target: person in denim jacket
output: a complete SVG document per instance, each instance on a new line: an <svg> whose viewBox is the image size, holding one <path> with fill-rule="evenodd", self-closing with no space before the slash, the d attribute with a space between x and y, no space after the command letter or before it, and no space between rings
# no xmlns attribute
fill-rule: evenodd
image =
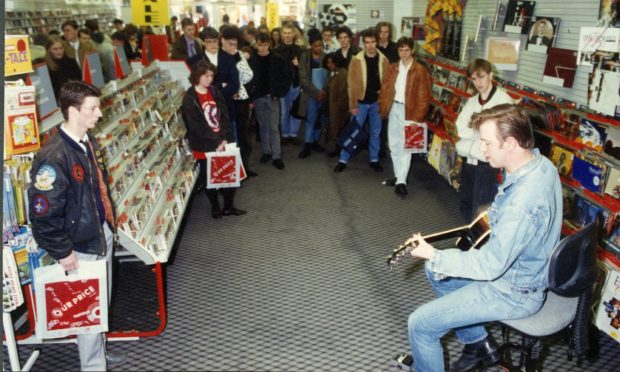
<svg viewBox="0 0 620 372"><path fill-rule="evenodd" d="M410 252L412 256L426 259L426 274L438 298L417 308L408 319L409 339L413 357L404 354L393 358L398 362L410 366L415 362L415 369L421 371L444 371L444 358L440 338L451 330L455 330L457 337L465 345L461 358L452 365L451 371L466 371L482 365L494 364L500 359L496 344L482 325L486 322L527 317L540 310L546 296L548 267L548 259L559 240L562 221L562 197L560 180L555 166L535 148L531 125L527 116L522 110L509 104L501 104L474 116L473 127L480 132L481 141L480 148L488 162L495 168L503 168L506 175L488 212L491 234L489 240L479 249L464 251L458 249L436 250L418 234L407 241L417 247Z"/></svg>

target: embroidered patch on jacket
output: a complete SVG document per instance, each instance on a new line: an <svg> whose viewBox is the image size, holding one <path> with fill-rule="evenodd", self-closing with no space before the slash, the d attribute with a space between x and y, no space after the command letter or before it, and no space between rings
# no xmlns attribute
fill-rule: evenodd
<svg viewBox="0 0 620 372"><path fill-rule="evenodd" d="M47 198L43 195L35 195L32 202L33 208L36 215L41 216L46 214L49 208L49 202Z"/></svg>
<svg viewBox="0 0 620 372"><path fill-rule="evenodd" d="M71 175L73 179L81 183L84 181L84 170L82 166L78 164L74 164L72 167L71 171Z"/></svg>
<svg viewBox="0 0 620 372"><path fill-rule="evenodd" d="M53 189L53 184L56 178L56 171L52 166L48 165L44 165L39 168L36 174L35 178L35 183L34 185L36 189L44 191L48 191Z"/></svg>

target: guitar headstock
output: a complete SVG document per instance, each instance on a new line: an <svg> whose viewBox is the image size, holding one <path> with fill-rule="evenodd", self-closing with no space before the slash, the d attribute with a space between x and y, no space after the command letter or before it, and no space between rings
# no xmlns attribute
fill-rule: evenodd
<svg viewBox="0 0 620 372"><path fill-rule="evenodd" d="M391 268L397 265L403 258L408 256L412 249L414 249L415 245L409 242L405 242L407 243L402 244L396 249L392 253L392 254L388 256L387 261L388 266Z"/></svg>

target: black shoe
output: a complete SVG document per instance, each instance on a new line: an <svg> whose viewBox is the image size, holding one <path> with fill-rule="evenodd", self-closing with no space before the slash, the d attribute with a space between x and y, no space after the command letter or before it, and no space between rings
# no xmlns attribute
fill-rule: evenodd
<svg viewBox="0 0 620 372"><path fill-rule="evenodd" d="M211 212L211 214L213 219L219 219L222 217L222 213L219 207L219 206L215 207L212 207Z"/></svg>
<svg viewBox="0 0 620 372"><path fill-rule="evenodd" d="M334 169L334 172L339 173L341 173L347 166L347 164L340 162L339 162Z"/></svg>
<svg viewBox="0 0 620 372"><path fill-rule="evenodd" d="M390 362L390 364L401 369L407 370L411 370L411 369L413 365L413 360L412 356L408 353L401 353L403 354L398 354L393 357Z"/></svg>
<svg viewBox="0 0 620 372"><path fill-rule="evenodd" d="M462 372L469 371L477 367L484 367L494 365L500 361L500 355L497 349L497 345L490 333L485 339L474 343L465 345L461 356L451 367L451 372Z"/></svg>
<svg viewBox="0 0 620 372"><path fill-rule="evenodd" d="M396 178L389 178L391 179L387 179L382 182L383 185L391 187L395 186L396 182Z"/></svg>
<svg viewBox="0 0 620 372"><path fill-rule="evenodd" d="M282 170L286 167L285 166L281 159L275 159L274 161L273 159L272 165L277 168L277 169Z"/></svg>
<svg viewBox="0 0 620 372"><path fill-rule="evenodd" d="M271 155L267 154L263 154L260 159L260 163L266 163L270 161L272 157Z"/></svg>
<svg viewBox="0 0 620 372"><path fill-rule="evenodd" d="M298 157L302 159L306 158L306 157L310 156L312 150L312 146L310 143L306 143L304 146L303 150L299 153Z"/></svg>
<svg viewBox="0 0 620 372"><path fill-rule="evenodd" d="M251 170L247 170L246 172L248 177L257 177L258 175L259 174Z"/></svg>
<svg viewBox="0 0 620 372"><path fill-rule="evenodd" d="M127 357L124 353L111 351L107 351L106 354L106 361L107 367L113 367L118 366L122 364L126 361Z"/></svg>
<svg viewBox="0 0 620 372"><path fill-rule="evenodd" d="M282 137L281 140L281 146L285 146L289 144L290 142L290 141L289 137Z"/></svg>
<svg viewBox="0 0 620 372"><path fill-rule="evenodd" d="M314 151L322 153L325 152L325 148L319 145L319 143L315 141L315 142L312 143L311 149Z"/></svg>
<svg viewBox="0 0 620 372"><path fill-rule="evenodd" d="M402 196L406 196L408 193L407 189L405 184L397 184L395 188L395 193L398 195Z"/></svg>
<svg viewBox="0 0 620 372"><path fill-rule="evenodd" d="M232 208L227 208L222 210L221 213L222 216L239 216L247 214L247 211L235 208L236 207L230 207Z"/></svg>
<svg viewBox="0 0 620 372"><path fill-rule="evenodd" d="M300 145L301 143L301 141L296 137L290 137L289 142L293 145Z"/></svg>
<svg viewBox="0 0 620 372"><path fill-rule="evenodd" d="M383 168L380 164L379 162L370 162L369 164L370 168L377 172L383 172Z"/></svg>

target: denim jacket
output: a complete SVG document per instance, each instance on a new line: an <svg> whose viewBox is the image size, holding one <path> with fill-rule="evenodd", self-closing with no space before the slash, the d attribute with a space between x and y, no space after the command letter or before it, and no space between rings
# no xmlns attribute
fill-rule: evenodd
<svg viewBox="0 0 620 372"><path fill-rule="evenodd" d="M458 249L437 250L429 263L430 269L440 277L446 276L467 278L488 282L504 293L519 292L525 294L538 292L541 297L547 287L548 261L553 249L559 241L562 221L562 196L560 180L556 169L553 164L536 149L532 149L533 159L507 177L499 187L498 193L488 212L491 233L488 241L480 249L464 252Z"/></svg>

